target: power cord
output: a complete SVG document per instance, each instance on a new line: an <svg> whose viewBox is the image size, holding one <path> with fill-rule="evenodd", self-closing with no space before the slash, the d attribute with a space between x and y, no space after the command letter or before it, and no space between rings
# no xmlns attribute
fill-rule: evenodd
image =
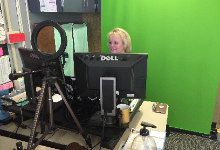
<svg viewBox="0 0 220 150"><path fill-rule="evenodd" d="M25 128L26 127L22 126L23 120L23 116L21 106L20 108L20 116L15 117L14 122L17 127L15 134L16 133L17 133L18 130L21 126L24 130Z"/></svg>
<svg viewBox="0 0 220 150"><path fill-rule="evenodd" d="M54 134L59 130L57 129L54 131L53 131L52 135L46 139L45 138L46 141L50 139L50 138L54 136Z"/></svg>
<svg viewBox="0 0 220 150"><path fill-rule="evenodd" d="M96 146L102 142L102 140L100 140L95 146L90 149L91 150L95 148Z"/></svg>
<svg viewBox="0 0 220 150"><path fill-rule="evenodd" d="M100 145L100 149L98 150L101 150L101 144L103 141L104 137L105 133L104 135L104 130L106 122L106 114L108 113L104 112L103 121L102 135L101 139L97 144L93 146L90 150L94 149L99 143Z"/></svg>
<svg viewBox="0 0 220 150"><path fill-rule="evenodd" d="M94 146L89 150L91 150L95 148L99 143L100 145L100 149L98 150L101 150L101 144L104 138L104 130L106 118L106 113L104 113L103 122L102 136L100 141Z"/></svg>
<svg viewBox="0 0 220 150"><path fill-rule="evenodd" d="M23 124L23 114L21 106L20 109L20 116L18 116L14 118L14 122L17 128L9 135L10 138L11 134L16 133L17 134L19 128L21 127L23 129L28 129L26 128L32 129L26 125Z"/></svg>
<svg viewBox="0 0 220 150"><path fill-rule="evenodd" d="M106 114L108 113L104 112L103 120L103 124L102 135L100 146L100 149L98 150L101 150L101 145L103 141L104 137L104 129L106 121Z"/></svg>

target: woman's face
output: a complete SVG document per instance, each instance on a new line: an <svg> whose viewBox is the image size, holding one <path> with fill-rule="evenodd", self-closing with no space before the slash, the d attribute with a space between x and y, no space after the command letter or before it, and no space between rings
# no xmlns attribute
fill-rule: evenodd
<svg viewBox="0 0 220 150"><path fill-rule="evenodd" d="M109 48L112 54L113 53L125 53L124 47L124 43L123 43L120 35L118 34L112 34L109 39L108 44Z"/></svg>

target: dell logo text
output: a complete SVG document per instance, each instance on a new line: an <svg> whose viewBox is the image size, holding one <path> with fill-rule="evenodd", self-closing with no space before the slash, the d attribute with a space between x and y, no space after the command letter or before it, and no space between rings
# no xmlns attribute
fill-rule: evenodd
<svg viewBox="0 0 220 150"><path fill-rule="evenodd" d="M106 61L104 60L111 61L118 61L118 60L117 56L103 56L102 54L101 59L101 61Z"/></svg>

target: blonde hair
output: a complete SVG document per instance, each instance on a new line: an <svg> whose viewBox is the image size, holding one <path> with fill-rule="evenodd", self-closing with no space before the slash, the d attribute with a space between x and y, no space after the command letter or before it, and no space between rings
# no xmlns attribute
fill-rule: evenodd
<svg viewBox="0 0 220 150"><path fill-rule="evenodd" d="M121 38L123 43L124 43L124 47L125 53L130 53L132 49L131 43L131 39L129 34L123 29L119 28L115 28L107 34L108 40L112 34L119 34Z"/></svg>

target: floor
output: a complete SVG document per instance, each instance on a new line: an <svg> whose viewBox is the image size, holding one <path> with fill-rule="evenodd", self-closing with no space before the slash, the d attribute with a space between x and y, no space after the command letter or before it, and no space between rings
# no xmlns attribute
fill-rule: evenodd
<svg viewBox="0 0 220 150"><path fill-rule="evenodd" d="M54 133L51 133L46 136L45 139L46 140L67 145L73 142L76 142L80 144L81 145L86 145L82 136L76 133L69 131L61 129L56 129ZM26 125L27 129L23 129L20 127L17 131L17 127L14 122L9 123L7 126L2 125L1 127L0 125L0 129L9 131L14 132L16 132L16 129L18 134L28 135L29 136L30 134L33 120L30 119L30 120L25 121L22 123ZM17 140L10 138L2 136L0 136L0 150L7 150L17 149L16 144L20 140ZM42 146L41 145L37 147L36 150L56 150L53 148L48 148L50 147ZM102 139L100 137L91 135L92 142L97 143ZM22 146L26 149L28 143L26 142L22 142ZM40 130L39 125L36 131L40 133ZM99 148L99 146L98 146L93 150L98 150ZM38 138L43 134L38 134L37 137Z"/></svg>
<svg viewBox="0 0 220 150"><path fill-rule="evenodd" d="M17 150L16 143L20 141L18 140L16 140L14 139L1 136L0 137L0 149L3 150L13 150L15 148ZM36 150L56 150L56 149L44 146L41 146L41 145L37 147ZM22 142L22 146L25 148L27 148L27 142Z"/></svg>
<svg viewBox="0 0 220 150"><path fill-rule="evenodd" d="M165 143L164 150L220 150L220 142L215 139L216 140L213 140L199 136L187 134L175 132L171 132L169 136L168 138L167 136Z"/></svg>

